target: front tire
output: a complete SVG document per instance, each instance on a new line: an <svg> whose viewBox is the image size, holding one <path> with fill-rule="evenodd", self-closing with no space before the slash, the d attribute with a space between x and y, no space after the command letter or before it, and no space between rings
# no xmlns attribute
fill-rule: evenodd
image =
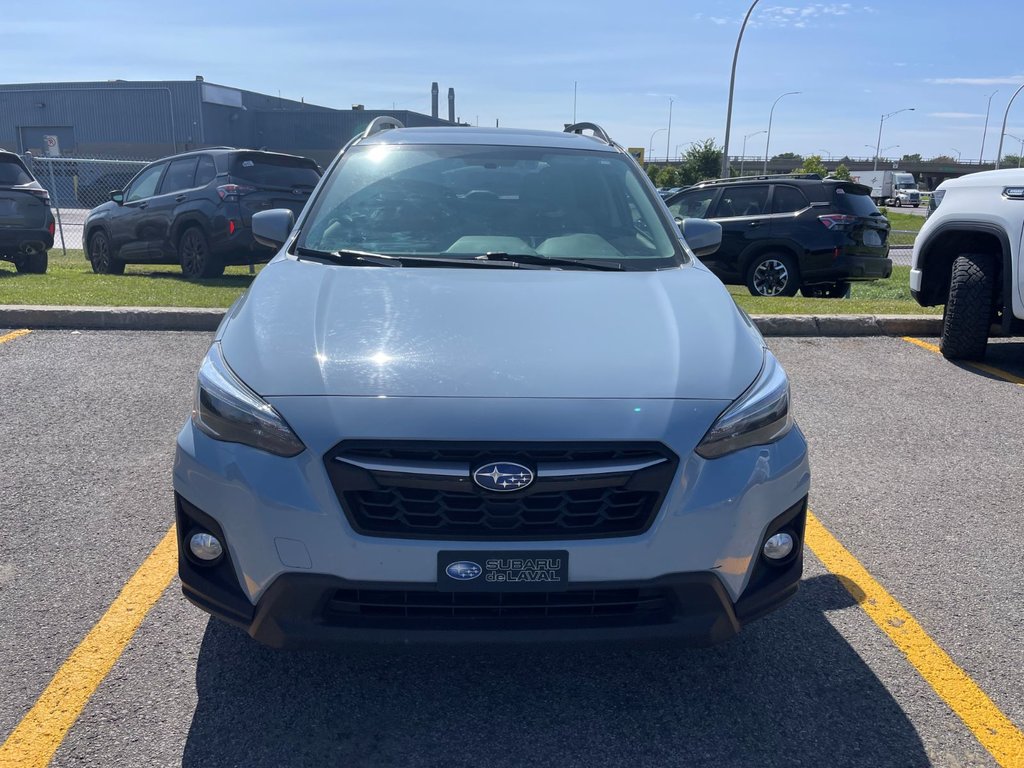
<svg viewBox="0 0 1024 768"><path fill-rule="evenodd" d="M185 230L179 240L178 253L183 275L190 280L217 278L223 274L225 267L210 251L208 240L204 232L195 225Z"/></svg>
<svg viewBox="0 0 1024 768"><path fill-rule="evenodd" d="M755 257L747 269L746 284L751 295L769 297L791 297L795 295L800 286L800 278L795 260L791 255L780 253L766 253Z"/></svg>
<svg viewBox="0 0 1024 768"><path fill-rule="evenodd" d="M89 257L94 273L99 274L122 275L125 270L125 262L116 259L113 255L107 235L102 231L96 231L89 240Z"/></svg>
<svg viewBox="0 0 1024 768"><path fill-rule="evenodd" d="M48 266L48 253L45 251L41 251L20 256L15 262L15 266L18 273L27 274L45 274Z"/></svg>
<svg viewBox="0 0 1024 768"><path fill-rule="evenodd" d="M982 360L985 356L994 307L996 260L991 254L964 254L957 257L953 263L948 300L944 309L940 349L944 357L951 360Z"/></svg>

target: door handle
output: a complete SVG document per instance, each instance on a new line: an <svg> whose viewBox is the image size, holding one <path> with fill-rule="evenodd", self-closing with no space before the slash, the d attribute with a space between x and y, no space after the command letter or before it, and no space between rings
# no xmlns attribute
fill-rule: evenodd
<svg viewBox="0 0 1024 768"><path fill-rule="evenodd" d="M760 221L752 221L748 223L749 227L753 228L761 226L762 222Z"/></svg>
<svg viewBox="0 0 1024 768"><path fill-rule="evenodd" d="M175 197L175 201L178 202L182 202L186 200L188 196L184 194L180 194Z"/></svg>
<svg viewBox="0 0 1024 768"><path fill-rule="evenodd" d="M145 209L149 206L147 202L141 202L143 203L139 203L138 207L141 209Z"/></svg>

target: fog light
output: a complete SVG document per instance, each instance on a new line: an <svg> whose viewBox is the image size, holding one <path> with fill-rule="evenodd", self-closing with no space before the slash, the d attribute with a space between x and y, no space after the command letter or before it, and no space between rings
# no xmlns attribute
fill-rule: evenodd
<svg viewBox="0 0 1024 768"><path fill-rule="evenodd" d="M790 555L794 547L794 540L792 535L786 532L781 532L773 535L766 541L763 547L763 553L766 558L777 561L784 559Z"/></svg>
<svg viewBox="0 0 1024 768"><path fill-rule="evenodd" d="M196 558L206 562L211 562L220 558L223 553L223 548L221 543L216 537L209 533L203 532L199 533L195 533L190 537L189 546L192 553Z"/></svg>

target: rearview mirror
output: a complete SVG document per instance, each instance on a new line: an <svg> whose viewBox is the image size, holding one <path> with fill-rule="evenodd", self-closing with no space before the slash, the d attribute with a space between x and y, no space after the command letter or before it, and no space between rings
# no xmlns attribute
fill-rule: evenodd
<svg viewBox="0 0 1024 768"><path fill-rule="evenodd" d="M696 256L703 257L712 255L719 249L722 239L722 226L716 222L698 218L676 218L676 222L679 226L685 241Z"/></svg>
<svg viewBox="0 0 1024 768"><path fill-rule="evenodd" d="M274 248L278 248L286 242L295 222L293 212L288 209L273 209L254 213L251 220L253 236L258 243Z"/></svg>
<svg viewBox="0 0 1024 768"><path fill-rule="evenodd" d="M124 201L124 192L121 190L110 190L109 195L110 199L119 205L122 205Z"/></svg>

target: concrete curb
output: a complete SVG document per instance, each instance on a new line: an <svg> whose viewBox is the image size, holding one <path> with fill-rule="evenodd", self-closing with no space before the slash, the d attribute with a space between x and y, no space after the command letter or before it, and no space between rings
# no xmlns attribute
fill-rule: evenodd
<svg viewBox="0 0 1024 768"><path fill-rule="evenodd" d="M225 309L144 307L78 307L10 305L0 307L0 327L5 328L171 331L214 331L225 314ZM941 317L905 315L846 315L824 316L800 315L760 315L752 318L764 336L814 337L893 336L939 336L941 329Z"/></svg>

